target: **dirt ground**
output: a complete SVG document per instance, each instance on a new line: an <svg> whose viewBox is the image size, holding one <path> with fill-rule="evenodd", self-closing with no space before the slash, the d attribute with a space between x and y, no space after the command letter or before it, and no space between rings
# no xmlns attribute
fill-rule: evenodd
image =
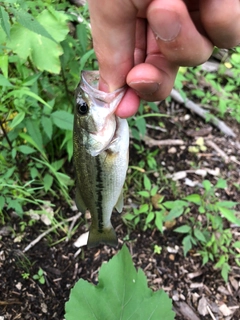
<svg viewBox="0 0 240 320"><path fill-rule="evenodd" d="M31 320L64 319L64 304L68 300L70 290L80 277L95 284L98 280L98 270L102 263L109 260L117 251L106 246L93 249L82 248L80 253L76 254L78 249L73 246L74 242L85 229L83 223L68 241L60 241L65 235L64 231L59 228L44 237L25 253L23 252L27 245L49 228L40 221L35 222L32 226L28 226L29 218L19 219L14 214L10 214L12 220L6 220L6 224L0 228L0 320L27 319ZM228 283L224 282L219 271L214 269L211 262L202 267L201 258L193 249L185 258L183 253L181 236L169 228L162 234L157 230L148 230L144 232L139 229L132 231L123 223L120 215L113 213L113 223L119 239L119 249L125 242L130 250L135 266L143 269L153 290L163 288L173 300L173 304L177 320L184 319L194 320L205 319L240 320L240 269L233 261ZM149 128L147 135L155 140L172 139L167 146L155 146L149 147L146 142L145 147L153 150L161 148L156 162L170 174L168 179L172 179L177 172L186 172L176 180L177 186L185 195L192 193L194 189L189 182L201 182L204 178L196 173L192 167L192 159L199 168L206 171L206 178L214 182L220 176L228 180L228 188L221 193L221 198L233 201L239 201L239 192L233 183L240 184L240 149L239 144L240 138L239 125L232 120L225 122L237 133L237 138L226 137L214 127L204 122L200 118L186 110L183 106L172 103L166 110L173 117L160 119L166 124L164 130ZM193 146L198 136L204 137L206 149L195 154L189 152L188 146ZM66 219L74 216L77 212L65 206L62 210ZM43 269L44 284L40 284L40 279L33 279L34 275L38 274L39 268ZM238 227L229 224L236 239L240 240L240 232ZM133 203L131 192L127 192L125 199L126 208ZM154 254L154 244L162 248L161 254ZM131 145L130 152L130 165L134 155L134 151ZM174 140L183 140L183 145L175 145ZM181 218L175 222L178 226L182 223Z"/></svg>

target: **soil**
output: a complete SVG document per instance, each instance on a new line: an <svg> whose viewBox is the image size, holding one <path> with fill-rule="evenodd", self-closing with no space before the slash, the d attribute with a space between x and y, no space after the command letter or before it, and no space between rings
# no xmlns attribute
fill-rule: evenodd
<svg viewBox="0 0 240 320"><path fill-rule="evenodd" d="M14 213L9 212L10 219L6 219L6 224L0 227L0 320L27 319L31 320L64 319L64 306L69 297L69 292L78 279L82 278L96 284L98 280L98 270L102 263L109 260L117 251L104 245L94 249L82 248L80 253L73 243L86 230L86 226L81 219L76 222L80 225L73 233L72 237L66 242L66 227L72 225L70 221L45 236L25 253L24 249L50 227L45 225L41 220L34 221L25 215L21 221ZM202 267L202 260L196 250L191 250L184 258L181 235L173 231L172 227L168 225L162 235L157 229L143 231L138 227L134 230L130 230L124 223L120 215L113 213L113 223L119 239L119 248L126 242L132 255L135 266L143 269L148 279L149 287L155 290L164 289L173 300L173 307L176 313L176 320L185 319L193 320L206 319L240 320L240 269L232 259L229 280L226 284L221 276L219 270L214 269L214 263L208 263ZM217 179L221 177L228 180L228 188L222 191L219 195L224 200L239 201L240 169L240 149L237 139L226 137L215 128L203 121L195 115L190 113L182 106L172 102L171 106L167 107L167 112L171 118L160 118L166 127L149 128L147 133L155 142L170 139L167 146L147 145L147 140L139 142L144 146L152 151L160 149L159 155L155 158L158 164L168 175L168 181L175 180L177 190L184 195L193 193L194 189L193 184L201 184L203 179L208 179L215 184ZM196 138L200 136L204 138L206 149L195 153L189 151L189 146L196 146ZM135 200L132 195L134 191L133 186L129 186L125 199L126 207L123 214L126 213L127 207L135 205ZM68 208L65 203L65 208L61 208L64 218L67 219L77 214L74 208ZM233 225L228 225L235 239L240 240L239 228ZM239 125L232 120L225 121L232 128L239 138ZM132 144L137 142L132 140L130 148L130 166L137 156ZM41 279L34 279L41 267L43 271L44 284L39 283ZM163 192L167 199L174 199L174 195L169 193L166 188ZM154 253L154 244L162 248L161 254ZM196 168L201 169L206 173L205 177L198 174ZM176 222L176 226L184 224L181 216ZM166 112L166 106L160 105L160 112ZM184 141L182 145L176 145L175 139ZM192 212L193 217L199 218L197 213ZM214 145L209 145L206 141L213 141ZM221 155L216 146L223 152Z"/></svg>

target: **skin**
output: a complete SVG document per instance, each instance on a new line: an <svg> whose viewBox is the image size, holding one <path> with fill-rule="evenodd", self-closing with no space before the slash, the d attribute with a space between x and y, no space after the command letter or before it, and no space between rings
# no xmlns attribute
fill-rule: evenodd
<svg viewBox="0 0 240 320"><path fill-rule="evenodd" d="M234 0L110 0L88 0L92 28L93 42L99 64L100 76L99 89L106 92L111 92L127 84L128 88L124 97L118 107L116 114L123 118L129 117L137 112L140 97L147 101L156 101L164 99L170 94L179 66L195 66L207 61L211 54L214 46L222 48L230 48L240 44L240 0Z"/></svg>

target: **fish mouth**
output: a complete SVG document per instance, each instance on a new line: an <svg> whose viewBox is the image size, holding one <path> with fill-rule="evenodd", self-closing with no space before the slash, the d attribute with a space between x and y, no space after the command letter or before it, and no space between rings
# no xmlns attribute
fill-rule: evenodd
<svg viewBox="0 0 240 320"><path fill-rule="evenodd" d="M101 148L102 149L96 150L89 150L89 152L93 157L97 156L103 152L108 150L112 145L118 141L117 130L118 132L118 123L116 120L116 126L113 134L111 138L108 143ZM89 133L95 135L97 134L95 133Z"/></svg>
<svg viewBox="0 0 240 320"><path fill-rule="evenodd" d="M103 151L104 151L111 147L111 145L117 141L118 139L117 135L118 127L118 122L116 118L116 126L112 137L110 141L106 147Z"/></svg>

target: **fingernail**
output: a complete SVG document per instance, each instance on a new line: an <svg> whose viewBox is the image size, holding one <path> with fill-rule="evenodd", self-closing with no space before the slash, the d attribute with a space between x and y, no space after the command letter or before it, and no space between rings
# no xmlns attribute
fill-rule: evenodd
<svg viewBox="0 0 240 320"><path fill-rule="evenodd" d="M159 86L160 84L155 82L141 81L137 82L131 82L130 81L129 86L140 94L145 95L151 95L155 93L159 88Z"/></svg>
<svg viewBox="0 0 240 320"><path fill-rule="evenodd" d="M157 10L152 18L150 22L150 25L153 31L156 35L156 38L158 38L163 41L168 42L172 41L177 37L180 32L181 28L181 25L178 14L172 11L166 10Z"/></svg>

